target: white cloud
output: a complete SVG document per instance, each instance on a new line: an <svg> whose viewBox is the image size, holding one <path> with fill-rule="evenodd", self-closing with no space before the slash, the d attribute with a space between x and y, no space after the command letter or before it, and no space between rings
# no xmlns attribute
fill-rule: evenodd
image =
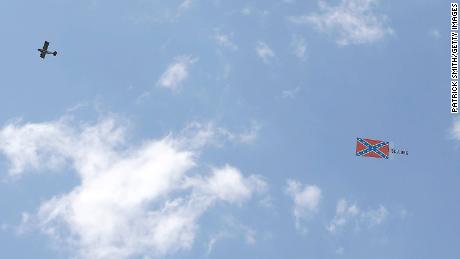
<svg viewBox="0 0 460 259"><path fill-rule="evenodd" d="M234 138L235 138L240 142L245 144L254 142L257 138L261 129L261 125L259 123L255 122L253 122L252 124L251 122L251 127L247 130L233 137Z"/></svg>
<svg viewBox="0 0 460 259"><path fill-rule="evenodd" d="M228 233L226 232L220 232L216 234L211 236L210 240L208 241L207 248L207 256L209 256L212 252L213 251L216 244L220 241L226 238L230 237Z"/></svg>
<svg viewBox="0 0 460 259"><path fill-rule="evenodd" d="M296 35L295 35L292 40L291 45L292 51L295 56L302 60L304 60L306 55L307 45L306 41L303 37Z"/></svg>
<svg viewBox="0 0 460 259"><path fill-rule="evenodd" d="M178 88L184 80L186 80L189 74L189 70L190 66L197 62L197 60L189 56L182 56L180 57L176 57L173 63L170 64L166 70L161 76L157 83L159 86L173 90L178 90Z"/></svg>
<svg viewBox="0 0 460 259"><path fill-rule="evenodd" d="M64 164L71 153L79 151L76 147L76 133L73 128L68 126L66 119L61 120L48 123L41 123L37 124L31 123L21 124L17 122L9 124L0 131L0 151L6 155L10 162L10 174L15 175L23 173L26 169L33 169L37 170L46 169L54 169ZM100 153L105 152L110 148L123 142L122 136L124 133L124 128L114 128L114 120L101 121L96 127L85 127L80 133L79 145L85 145L88 147L94 147L92 157L88 157L90 163L100 157ZM105 162L100 160L99 162Z"/></svg>
<svg viewBox="0 0 460 259"><path fill-rule="evenodd" d="M344 225L348 223L348 221L352 220L359 215L360 211L356 204L350 205L348 205L348 202L344 199L342 199L338 201L336 210L336 214L334 218L328 226L327 229L330 233L336 232L337 229L344 226Z"/></svg>
<svg viewBox="0 0 460 259"><path fill-rule="evenodd" d="M370 227L382 224L387 217L388 215L388 211L384 206L380 205L377 209L371 210L370 210L363 212L362 217L368 225Z"/></svg>
<svg viewBox="0 0 460 259"><path fill-rule="evenodd" d="M238 222L232 217L227 217L222 224L225 227L221 231L215 234L211 235L207 245L207 255L209 256L212 252L217 243L225 239L238 239L242 238L247 245L253 245L257 243L257 232L252 228Z"/></svg>
<svg viewBox="0 0 460 259"><path fill-rule="evenodd" d="M271 59L275 57L275 53L273 51L266 43L262 42L258 42L256 49L257 55L262 59L264 63L269 63Z"/></svg>
<svg viewBox="0 0 460 259"><path fill-rule="evenodd" d="M460 119L455 119L452 126L451 131L451 136L456 140L460 140Z"/></svg>
<svg viewBox="0 0 460 259"><path fill-rule="evenodd" d="M40 230L75 252L77 258L124 258L146 255L163 256L192 247L199 227L198 221L202 214L218 202L241 205L256 193L266 190L266 182L258 176L253 175L246 177L237 168L227 165L211 169L210 172L200 174L193 170L198 165L199 147L189 147L184 135L177 136L169 135L161 139L147 140L138 146L126 145L124 123L112 118L107 118L92 125L86 124L77 126L70 121L64 119L46 123L25 123L15 122L1 129L0 134L1 152L5 154L11 164L11 174L19 175L32 169L59 169L63 166L72 167L80 179L80 184L68 192L54 197L42 203L36 215L28 216L24 223L34 222ZM202 142L206 142L206 133L202 137Z"/></svg>
<svg viewBox="0 0 460 259"><path fill-rule="evenodd" d="M252 123L250 128L240 133L235 133L221 127L217 127L214 123L210 122L208 123L192 122L187 125L181 133L183 141L185 141L187 146L191 147L195 147L199 148L206 145L211 145L220 146L226 141L248 144L251 143L257 139L261 127L258 123L254 122Z"/></svg>
<svg viewBox="0 0 460 259"><path fill-rule="evenodd" d="M205 196L213 197L236 204L248 200L254 191L261 192L265 191L265 182L259 177L255 176L251 176L247 178L244 178L239 170L228 165L221 168L217 168L213 170L213 174L202 179L197 177L190 179L186 182L186 186L190 186Z"/></svg>
<svg viewBox="0 0 460 259"><path fill-rule="evenodd" d="M298 93L299 93L301 89L300 87L296 87L292 89L283 90L282 93L282 97L287 99L291 99L295 98Z"/></svg>
<svg viewBox="0 0 460 259"><path fill-rule="evenodd" d="M182 11L187 9L191 7L193 1L191 0L184 0L179 6L178 8L180 12L181 11Z"/></svg>
<svg viewBox="0 0 460 259"><path fill-rule="evenodd" d="M228 48L232 50L238 50L238 46L232 41L233 35L229 34L231 35L221 33L218 31L216 31L216 32L213 37L213 38L218 45Z"/></svg>
<svg viewBox="0 0 460 259"><path fill-rule="evenodd" d="M339 4L335 6L331 6L323 0L319 0L320 13L315 13L303 16L291 17L290 20L295 23L302 24L313 24L318 30L326 32L337 33L338 35L337 43L340 45L359 44L372 43L381 40L387 35L392 33L392 29L386 25L386 16L374 13L374 7L379 0L341 0Z"/></svg>
<svg viewBox="0 0 460 259"><path fill-rule="evenodd" d="M336 214L330 223L326 228L331 233L335 233L342 229L347 225L351 223L355 223L355 228L359 229L362 224L366 224L370 228L374 226L382 224L388 215L388 211L385 207L381 205L376 209L365 210L361 210L356 204L350 204L346 199L342 199L338 201L336 209Z"/></svg>
<svg viewBox="0 0 460 259"><path fill-rule="evenodd" d="M294 180L288 180L286 190L287 194L292 198L294 203L293 212L295 219L297 228L302 228L301 223L303 220L307 220L311 218L313 214L317 212L321 198L321 192L320 188L314 185L307 185L303 188L301 182Z"/></svg>

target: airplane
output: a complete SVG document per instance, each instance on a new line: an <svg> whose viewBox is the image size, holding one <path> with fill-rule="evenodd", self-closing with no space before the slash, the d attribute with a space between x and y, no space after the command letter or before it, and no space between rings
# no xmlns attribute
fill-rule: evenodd
<svg viewBox="0 0 460 259"><path fill-rule="evenodd" d="M38 49L38 51L41 53L40 56L43 60L44 59L47 53L48 54L53 54L53 56L56 56L57 55L57 51L51 52L52 51L48 51L49 42L47 41L45 41L43 46L42 49Z"/></svg>

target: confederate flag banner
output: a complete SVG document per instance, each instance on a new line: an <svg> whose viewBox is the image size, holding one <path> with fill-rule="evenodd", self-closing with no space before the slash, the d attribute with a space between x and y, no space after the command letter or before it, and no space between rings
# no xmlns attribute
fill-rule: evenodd
<svg viewBox="0 0 460 259"><path fill-rule="evenodd" d="M375 140L363 138L357 138L356 149L356 156L370 157L377 158L381 158L388 159L389 157L389 142L379 140Z"/></svg>

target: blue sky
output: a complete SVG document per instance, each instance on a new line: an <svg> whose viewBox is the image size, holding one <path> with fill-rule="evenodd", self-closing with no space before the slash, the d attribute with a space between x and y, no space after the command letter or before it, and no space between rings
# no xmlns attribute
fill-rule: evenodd
<svg viewBox="0 0 460 259"><path fill-rule="evenodd" d="M2 258L374 258L451 258L457 256L460 226L458 221L460 121L449 112L449 2L429 0L415 1L341 0L316 1L287 0L247 1L197 0L166 1L144 0L122 1L92 0L70 1L18 1L1 1L0 26L2 52L0 86L0 253ZM356 137L367 137L389 141L411 154L386 160L354 157ZM58 56L41 60L37 51L45 39L51 42L50 49L58 51Z"/></svg>

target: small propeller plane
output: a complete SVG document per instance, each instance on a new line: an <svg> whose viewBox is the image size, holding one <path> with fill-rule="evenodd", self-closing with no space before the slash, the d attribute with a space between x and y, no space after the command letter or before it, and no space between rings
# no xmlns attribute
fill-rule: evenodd
<svg viewBox="0 0 460 259"><path fill-rule="evenodd" d="M48 51L49 42L47 41L45 41L43 46L42 49L38 49L39 53L40 51L40 56L43 60L45 58L46 54L53 54L51 55L55 56L57 55L57 51L51 52L52 51Z"/></svg>

